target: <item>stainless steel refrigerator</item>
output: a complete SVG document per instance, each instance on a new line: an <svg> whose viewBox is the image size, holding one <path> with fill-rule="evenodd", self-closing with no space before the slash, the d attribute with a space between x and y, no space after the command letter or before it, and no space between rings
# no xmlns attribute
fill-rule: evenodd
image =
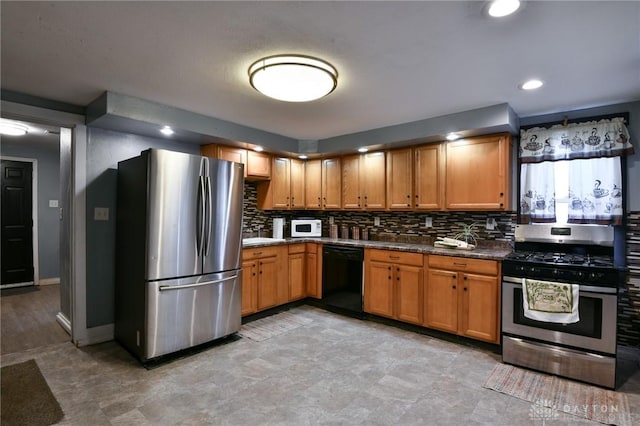
<svg viewBox="0 0 640 426"><path fill-rule="evenodd" d="M115 307L115 338L143 362L223 337L238 331L241 324L241 238L243 199L243 164L163 150L150 149L133 158L118 163Z"/></svg>

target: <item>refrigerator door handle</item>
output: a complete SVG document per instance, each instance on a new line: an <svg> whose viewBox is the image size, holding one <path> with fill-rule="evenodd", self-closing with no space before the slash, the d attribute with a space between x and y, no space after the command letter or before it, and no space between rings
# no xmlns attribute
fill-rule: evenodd
<svg viewBox="0 0 640 426"><path fill-rule="evenodd" d="M231 276L230 276L220 280L216 280L184 285L174 285L160 286L158 287L159 291L163 291L178 290L187 289L204 286L225 282L231 280L235 279L239 276L236 274Z"/></svg>
<svg viewBox="0 0 640 426"><path fill-rule="evenodd" d="M196 232L197 255L201 256L203 251L204 233L204 224L206 211L205 210L205 192L204 177L199 175L198 191L197 200L197 209L196 216L197 214L196 227L197 227Z"/></svg>
<svg viewBox="0 0 640 426"><path fill-rule="evenodd" d="M211 185L210 178L208 175L204 181L206 186L205 201L205 217L204 215L206 221L204 233L205 238L204 243L204 256L208 256L210 247L211 236L212 218L212 203L213 203L211 191Z"/></svg>

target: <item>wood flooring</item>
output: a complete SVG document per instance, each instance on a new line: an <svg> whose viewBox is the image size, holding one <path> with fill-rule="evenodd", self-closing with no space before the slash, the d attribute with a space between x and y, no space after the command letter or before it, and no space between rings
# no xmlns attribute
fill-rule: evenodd
<svg viewBox="0 0 640 426"><path fill-rule="evenodd" d="M0 354L3 355L63 342L70 341L70 337L62 327L56 322L56 316L60 308L59 300L60 296L59 284L8 289L0 290L1 328L1 337Z"/></svg>

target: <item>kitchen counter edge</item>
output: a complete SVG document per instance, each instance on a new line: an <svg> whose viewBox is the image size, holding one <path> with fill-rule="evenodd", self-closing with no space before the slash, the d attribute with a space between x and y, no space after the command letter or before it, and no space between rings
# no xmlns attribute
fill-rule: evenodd
<svg viewBox="0 0 640 426"><path fill-rule="evenodd" d="M381 241L340 239L322 238L310 238L288 238L283 241L277 241L257 244L243 245L243 249L248 249L260 247L283 245L312 242L333 245L379 249L411 252L437 255L494 260L501 261L513 251L511 249L499 248L476 248L472 250L466 250L439 248L424 244Z"/></svg>

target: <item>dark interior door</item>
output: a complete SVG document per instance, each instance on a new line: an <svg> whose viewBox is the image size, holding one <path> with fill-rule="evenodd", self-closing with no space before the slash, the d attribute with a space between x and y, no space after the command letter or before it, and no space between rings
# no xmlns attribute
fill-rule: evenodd
<svg viewBox="0 0 640 426"><path fill-rule="evenodd" d="M26 283L33 282L34 277L33 262L33 245L32 234L33 230L32 209L32 163L6 160L1 160L1 167L1 251L1 285L16 283Z"/></svg>

